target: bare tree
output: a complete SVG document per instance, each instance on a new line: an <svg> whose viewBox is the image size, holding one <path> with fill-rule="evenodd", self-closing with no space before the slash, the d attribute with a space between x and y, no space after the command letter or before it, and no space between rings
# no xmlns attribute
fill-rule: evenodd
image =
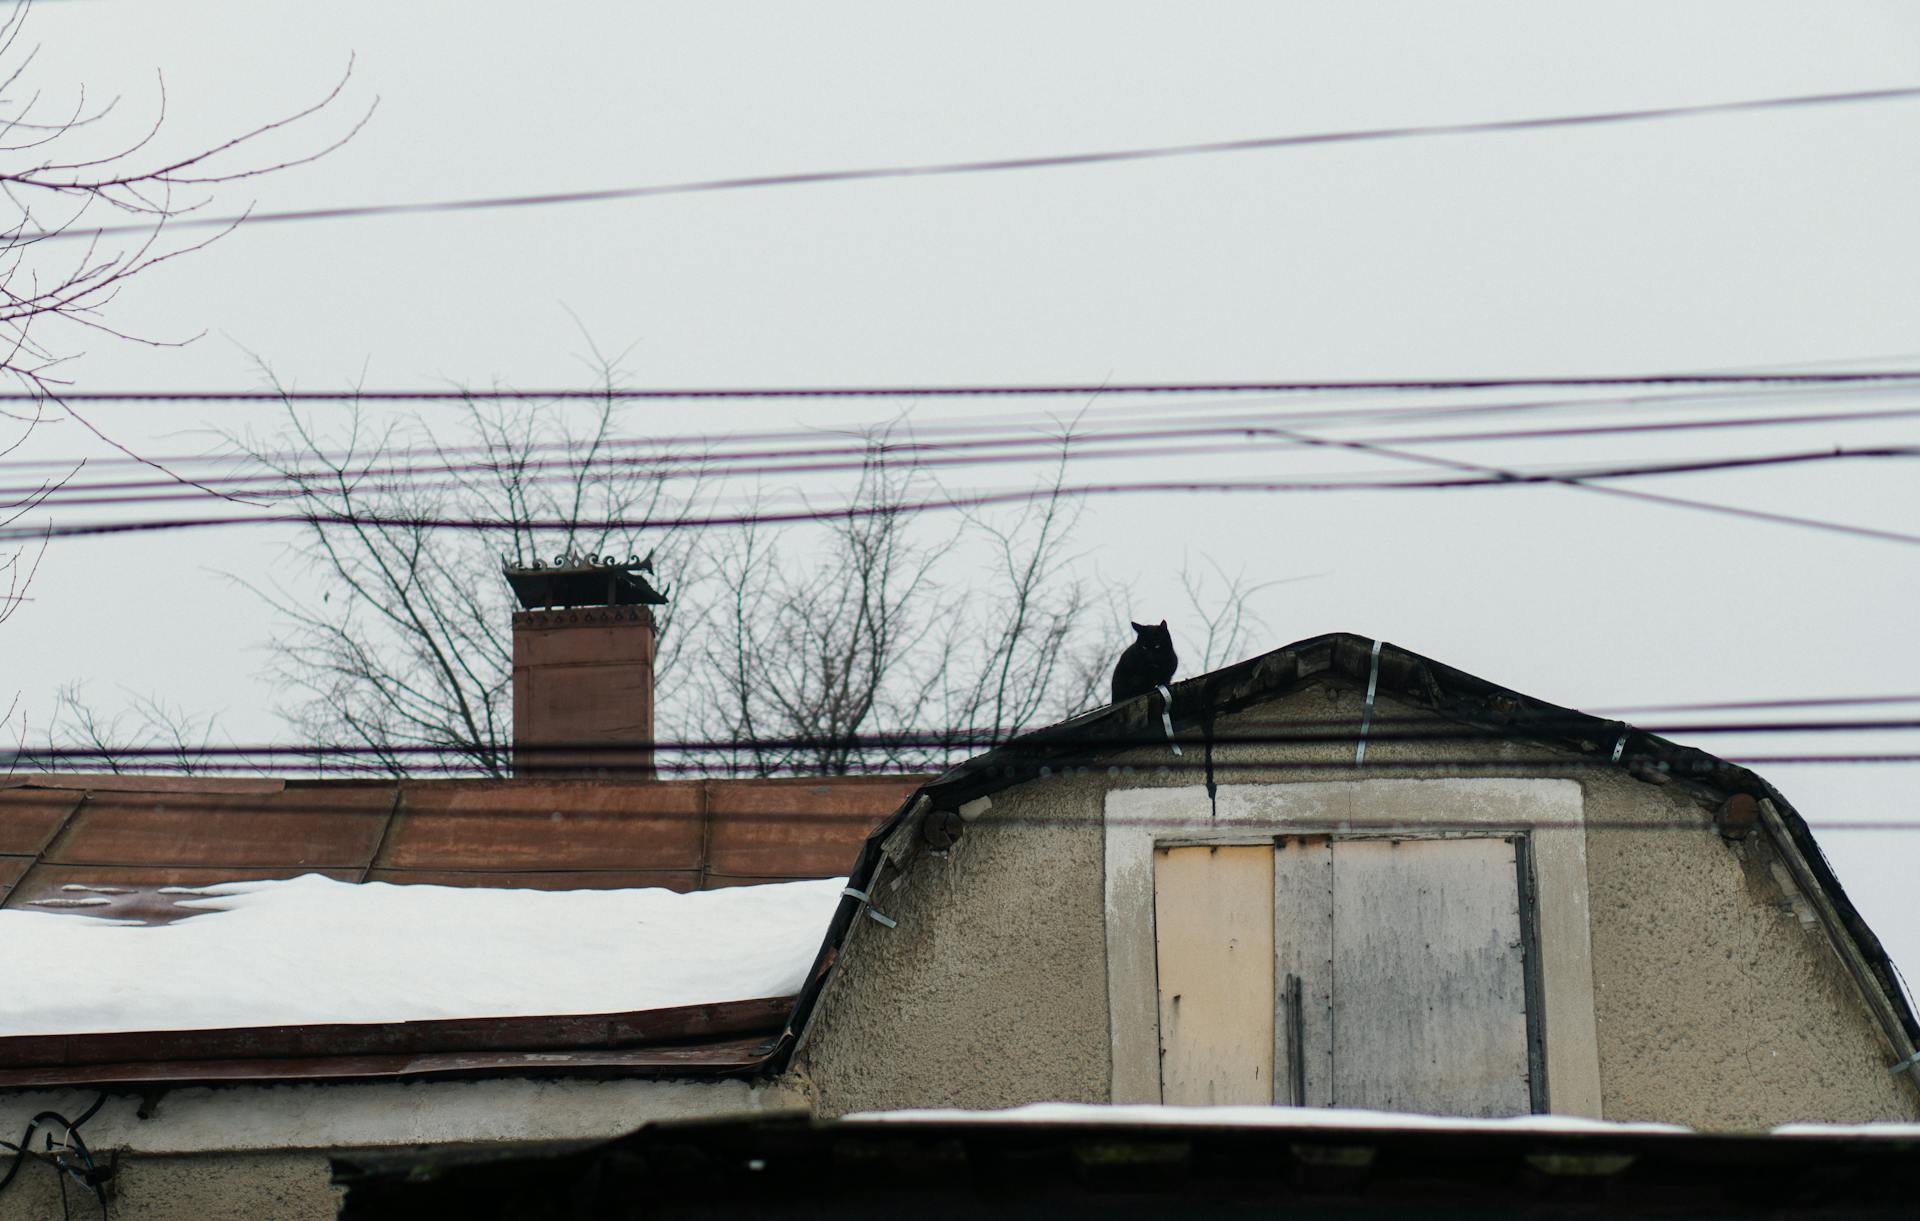
<svg viewBox="0 0 1920 1221"><path fill-rule="evenodd" d="M170 154L158 150L167 110L164 78L153 115L129 134L114 135L120 98L90 104L84 87L75 87L64 101L33 86L30 75L36 51L22 42L31 4L17 0L0 19L0 376L0 381L32 396L28 408L0 413L0 457L16 452L36 428L65 416L116 448L135 457L60 398L75 341L92 334L158 346L176 346L193 338L138 336L115 327L107 310L128 282L223 235L182 243L170 241L169 223L210 203L219 188L314 160L337 148L359 130L372 110L318 150L283 158L257 156L267 142L331 106L341 96L347 77L310 107L210 145ZM43 551L0 554L0 623L25 602ZM0 504L0 525L13 525L37 508L79 464Z"/></svg>
<svg viewBox="0 0 1920 1221"><path fill-rule="evenodd" d="M827 516L819 525L773 532L757 525L711 548L699 666L692 685L700 737L730 743L723 765L756 774L835 774L887 766L932 767L1053 718L1096 704L1112 637L1105 598L1067 552L1079 509L1060 494L1073 435L1063 432L1053 474L1019 510L1000 518L971 512L949 530L902 507L927 496L933 477L910 458L898 426L868 434L858 482L844 514Z"/></svg>
<svg viewBox="0 0 1920 1221"><path fill-rule="evenodd" d="M325 110L341 96L347 77L311 106L209 146L178 154L162 154L155 149L167 115L164 78L153 118L134 134L117 140L108 131L121 99L91 106L82 87L67 106L53 101L27 83L34 52L20 46L30 5L20 1L0 23L0 77L0 187L12 212L0 225L0 370L29 390L58 401L59 367L70 356L44 342L38 330L49 323L65 323L116 338L166 346L186 341L134 336L108 323L104 312L128 281L219 238L225 230L183 245L168 242L168 222L203 208L218 188L316 160L341 146L363 126L372 109L325 147L293 157L253 161L251 151L277 134ZM124 223L105 233L98 222L104 216Z"/></svg>
<svg viewBox="0 0 1920 1221"><path fill-rule="evenodd" d="M657 552L663 570L678 571L686 565L692 537L669 532L642 543L641 531L584 526L587 522L642 521L670 525L699 492L699 458L653 447L639 457L615 444L617 372L596 350L599 374L610 392L581 418L578 408L547 401L467 400L458 437L416 420L377 424L355 407L332 433L289 405L278 435L233 437L240 455L278 477L275 495L313 517L292 550L319 579L320 599L243 579L279 613L284 624L272 643L272 673L290 697L281 708L303 743L354 748L331 759L319 749L315 764L402 773L425 766L506 775L510 758L511 598L500 574L503 564L522 566L563 554ZM658 608L659 671L671 671L677 644L672 605ZM426 523L451 518L480 523L484 528L445 531ZM533 523L567 522L553 531Z"/></svg>
<svg viewBox="0 0 1920 1221"><path fill-rule="evenodd" d="M1241 655L1257 635L1265 632L1267 626L1252 606L1257 595L1275 586L1311 579L1319 573L1254 583L1243 569L1230 574L1216 561L1203 555L1198 565L1190 555L1181 567L1180 582L1193 615L1184 636L1200 645L1200 656L1188 659L1189 668L1203 673L1230 663Z"/></svg>
<svg viewBox="0 0 1920 1221"><path fill-rule="evenodd" d="M353 766L400 774L425 767L505 775L510 761L511 606L495 549L506 538L511 563L559 553L653 551L678 588L660 618L657 712L664 765L751 775L822 774L939 766L1024 730L1102 703L1125 611L1122 591L1090 575L1072 545L1082 506L1063 491L1075 434L1062 428L1051 472L1017 509L949 517L912 508L939 498L936 479L904 424L854 436L854 488L805 524L767 525L757 502L734 528L678 529L703 496L704 455L618 439L614 369L599 363L607 393L584 422L555 402L469 401L456 437L413 422L377 427L356 411L331 438L289 407L286 431L270 442L247 437L239 453L273 473L278 491L311 517L296 554L319 579L321 600L251 583L280 613L284 627L273 643L274 676L294 697L284 709L302 742L316 744L316 763L337 767L324 747L353 747ZM1210 639L1204 662L1240 646L1251 621L1236 601L1258 590L1225 578L1191 595ZM646 548L635 530L607 531L605 522L648 523Z"/></svg>
<svg viewBox="0 0 1920 1221"><path fill-rule="evenodd" d="M709 627L696 647L701 664L695 683L700 735L732 744L719 761L727 768L765 775L787 772L840 774L872 764L875 754L860 743L864 734L911 726L924 701L922 646L935 636L936 548L914 537L910 515L900 507L918 482L916 468L891 461L886 432L867 437L859 477L846 514L825 519L813 539L752 524L712 547L709 598L716 612L700 616Z"/></svg>
<svg viewBox="0 0 1920 1221"><path fill-rule="evenodd" d="M196 714L158 694L127 691L127 706L108 716L84 696L82 685L74 682L59 689L48 727L49 740L61 745L46 755L24 751L16 761L25 768L49 771L72 770L114 773L168 771L190 776L207 770L218 718L212 714Z"/></svg>

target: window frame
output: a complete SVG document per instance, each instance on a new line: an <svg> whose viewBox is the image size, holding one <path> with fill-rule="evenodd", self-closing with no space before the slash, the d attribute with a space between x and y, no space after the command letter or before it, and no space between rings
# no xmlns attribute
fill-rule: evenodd
<svg viewBox="0 0 1920 1221"><path fill-rule="evenodd" d="M1220 785L1211 801L1204 786L1113 789L1104 798L1105 902L1111 1054L1111 1102L1160 1103L1158 984L1154 928L1154 849L1158 847L1268 843L1283 835L1375 836L1455 834L1523 836L1533 885L1534 942L1538 949L1538 1022L1543 1051L1549 1114L1600 1118L1601 1100L1588 911L1584 801L1578 782L1564 779L1496 778L1380 779L1323 782Z"/></svg>

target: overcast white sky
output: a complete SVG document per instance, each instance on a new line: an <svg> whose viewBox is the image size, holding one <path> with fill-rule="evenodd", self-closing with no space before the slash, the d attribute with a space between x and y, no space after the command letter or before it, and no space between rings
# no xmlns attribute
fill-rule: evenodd
<svg viewBox="0 0 1920 1221"><path fill-rule="evenodd" d="M181 350L73 339L80 388L256 387L250 351L302 386L578 383L580 343L565 304L651 385L705 385L1631 373L1855 361L1920 364L1919 102L1453 138L974 178L877 183L472 215L246 229L130 287L112 320L139 333L207 337ZM40 86L126 94L129 113L148 114L164 70L174 144L205 144L314 100L357 55L345 109L381 98L373 123L342 152L222 199L267 208L415 200L1601 110L1920 84L1920 9L1890 4L965 4L332 3L323 5L57 0L34 12ZM1181 620L1175 574L1194 549L1259 579L1321 574L1264 595L1265 648L1333 629L1380 636L1508 686L1576 707L1920 690L1919 550L1549 490L1101 502L1083 530L1102 570L1136 583L1136 618ZM257 647L270 630L260 607L217 574L268 570L284 539L251 530L57 545L0 644L0 672L39 716L61 682L166 693L248 742L275 735ZM1911 531L1920 527L1914 467L1889 461L1666 480L1660 491ZM1448 455L1499 464L1916 442L1920 427L1896 423L1558 447L1453 447ZM1854 832L1822 837L1852 895L1911 971L1920 971L1920 921L1906 900L1920 835ZM1764 768L1810 819L1914 819L1919 767ZM111 407L94 418L134 448L196 453L239 409ZM882 409L707 405L658 411L674 431L852 420ZM1701 743L1722 752L1913 748L1891 736ZM1264 473L1356 468L1281 454L1154 474ZM35 437L40 453L105 454L70 423ZM1008 410L1004 403L921 408L942 419Z"/></svg>

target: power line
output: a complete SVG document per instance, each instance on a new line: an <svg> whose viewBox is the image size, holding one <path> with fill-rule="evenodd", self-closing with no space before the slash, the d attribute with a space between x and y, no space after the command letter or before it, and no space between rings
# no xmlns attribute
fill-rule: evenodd
<svg viewBox="0 0 1920 1221"><path fill-rule="evenodd" d="M1920 544L1920 536L1900 532L1674 496L1589 482L1588 478L1576 475L1548 476L1544 478L1581 491L1750 520L1844 534L1881 541ZM1310 438L1311 442L1322 446L1357 450L1432 467L1470 472L1501 479L1527 480L1536 476L1489 465L1425 455L1372 442L1343 439Z"/></svg>
<svg viewBox="0 0 1920 1221"><path fill-rule="evenodd" d="M685 477L707 480L856 470L875 460L904 469L1071 460L1083 462L1168 454L1225 452L1217 447L1172 450L1119 448L1147 443L1222 438L1273 443L1276 448L1361 448L1385 454L1383 446L1531 441L1877 421L1920 417L1920 408L1541 428L1419 433L1370 438L1366 442L1318 438L1256 422L1107 431L1094 427L1068 438L1030 431L948 439L871 442L858 437L837 445L779 448L699 450L686 439L610 439L600 445L610 456L595 459L596 468L643 469L658 478ZM577 457L543 458L514 454L467 462L433 461L354 465L323 455L308 455L308 461L343 462L338 470L323 466L219 475L212 470L263 466L249 455L199 460L209 472L195 475L195 486L254 496L313 496L315 482L335 479L344 469L360 493L461 486L460 476L493 472L511 475L516 483L572 480L584 466ZM121 505L199 498L176 479L65 481L39 501L46 506ZM42 484L0 486L0 499L40 494ZM167 488L164 496L118 495ZM406 479L405 484L366 483L377 479ZM631 453L642 445L656 446L651 452ZM413 452L452 456L447 450ZM169 469L191 470L184 462ZM77 458L59 465L80 465Z"/></svg>
<svg viewBox="0 0 1920 1221"><path fill-rule="evenodd" d="M336 768L349 773L336 782L400 786L404 802L394 814L413 819L530 819L549 826L568 815L551 801L523 804L500 801L501 789L482 807L431 803L418 807L405 800L409 785L424 779L502 783L502 778L470 772L434 771L405 774ZM182 820L225 813L295 817L363 818L387 816L389 807L353 809L334 803L287 800L305 787L252 793L212 790L202 793L167 790L169 814ZM838 824L874 825L882 816L852 812L810 813L773 809L746 810L663 808L634 812L649 824L704 822L795 826L816 830ZM1161 763L1113 763L1105 756L1087 765L1050 769L1047 775L1028 775L1022 782L1042 784L1077 777L1204 776L1204 765L1173 758ZM1443 767L1471 772L1514 772L1619 770L1619 765L1591 759L1492 762L1485 760L1428 760L1382 764L1380 772ZM87 789L89 779L200 776L217 779L248 767L215 765L134 773L63 771L35 773L39 788L8 790L14 795ZM926 767L873 767L832 774L794 772L717 774L706 766L678 782L782 779L820 783L860 777L927 781L936 778ZM1607 830L1711 834L1714 828L1703 810L1696 818L1656 822L1598 817L1528 821L1528 830ZM1894 817L1883 820L1852 818L1803 820L1815 832L1920 832L1920 819ZM1083 815L1028 813L996 808L983 817L987 825L1084 826ZM1321 762L1245 763L1216 758L1213 770L1220 776L1267 771L1340 771L1341 765ZM1352 834L1422 830L1419 821L1359 816L1341 820L1341 829ZM1920 756L1786 758L1793 763L1920 763ZM1179 828L1192 825L1189 818L1128 817L1127 826ZM677 782L643 774L623 780L616 774L601 782L651 788ZM136 800L156 794L118 787L95 790L103 800ZM295 785L330 783L334 777L296 776L284 778ZM220 797L220 805L195 809L195 797ZM538 775L513 777L504 783L542 784Z"/></svg>
<svg viewBox="0 0 1920 1221"><path fill-rule="evenodd" d="M1106 397L1137 395L1217 395L1386 392L1661 386L1831 386L1920 383L1920 370L1887 369L1870 371L1755 373L1503 376L1436 378L1062 383L970 383L939 385L704 387L564 387L533 389L164 390L0 393L0 402L152 403L157 402L288 403L448 403L545 400L562 401L733 400L857 398Z"/></svg>
<svg viewBox="0 0 1920 1221"><path fill-rule="evenodd" d="M426 214L491 211L870 181L975 175L1102 165L1393 140L1623 124L1705 116L1907 100L1920 97L1918 86L1502 120L1399 126L1009 158L767 174L626 187L404 203L351 205L168 220L164 229L208 229ZM153 234L155 225L124 224L53 230L21 236L21 241L94 240L107 236Z"/></svg>
<svg viewBox="0 0 1920 1221"><path fill-rule="evenodd" d="M1831 696L1715 702L1702 702L1604 707L1588 710L1597 715L1656 712L1768 710L1795 708L1836 707L1920 703L1920 693L1864 696Z"/></svg>
<svg viewBox="0 0 1920 1221"><path fill-rule="evenodd" d="M915 422L906 430L911 437L991 436L1021 429L1058 439L1064 430L1087 436L1116 421L1133 420L1138 427L1177 419L1198 425L1237 425L1248 422L1367 428L1377 423L1561 411L1659 407L1704 408L1728 402L1775 402L1823 397L1822 392L1847 395L1903 393L1907 387L1898 382L1884 385L1847 385L1814 389L1760 387L1698 390L1642 395L1557 397L1519 401L1482 401L1368 408L1338 407L1283 411L1267 409L1294 396L1282 394L1181 403L1179 414L1167 415L1160 403L1110 404L1083 413L1075 422L1053 413L978 415ZM884 431L890 422L659 436L646 440L613 438L607 445L614 448L651 444L699 446L723 439L729 443L819 440L823 436ZM171 467L202 463L230 463L244 458L291 463L313 459L312 450L211 455L206 452L147 458L107 457L85 459L88 467L142 466L156 460ZM78 458L0 458L0 470L66 470L81 462ZM483 444L429 446L434 454L488 454L492 447ZM533 441L526 447L528 454L572 449L574 441ZM1193 415L1194 410L1221 409L1228 414ZM538 392L510 392L516 397Z"/></svg>
<svg viewBox="0 0 1920 1221"><path fill-rule="evenodd" d="M461 530L484 532L624 531L715 528L759 524L774 525L1031 503L1053 497L1085 498L1164 493L1265 493L1453 490L1521 487L1846 461L1920 457L1920 447L1886 446L1746 457L1696 460L1551 473L1518 473L1452 478L1385 480L1202 480L1068 485L869 505L853 504L827 509L758 510L744 513L681 513L641 519L521 520L326 512L238 514L0 527L0 543L243 526L338 525L384 529ZM1920 545L1920 536L1742 510L1728 510L1738 515L1831 529L1886 541ZM1667 498L1668 503L1703 509L1705 504Z"/></svg>
<svg viewBox="0 0 1920 1221"><path fill-rule="evenodd" d="M486 749L532 756L573 755L583 752L614 754L660 751L702 753L756 749L985 749L1007 743L1007 733L971 727L928 727L879 732L655 740L631 743L608 743L590 740L489 745ZM1535 712L1499 731L1464 724L1434 725L1425 717L1372 719L1366 735L1370 744L1501 741L1545 734L1593 734L1595 717L1571 709L1565 713ZM1895 717L1841 720L1733 721L1718 720L1618 726L1618 730L1642 737L1920 732L1920 718ZM1319 719L1263 719L1256 728L1218 733L1211 739L1216 747L1323 745L1353 742L1357 732L1350 726ZM376 743L218 744L184 750L208 758L326 754L434 754L450 749L446 744ZM183 753L181 745L96 745L0 750L0 761L47 757L175 757ZM1105 751L1165 746L1163 731L1155 727L1131 734L1109 735L1089 744Z"/></svg>

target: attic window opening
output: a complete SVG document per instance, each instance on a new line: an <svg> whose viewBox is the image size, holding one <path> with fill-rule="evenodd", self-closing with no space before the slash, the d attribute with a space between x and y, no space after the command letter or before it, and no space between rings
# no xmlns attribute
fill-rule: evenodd
<svg viewBox="0 0 1920 1221"><path fill-rule="evenodd" d="M1504 1039L1509 1097L1497 1105L1511 1114L1545 1108L1556 1114L1599 1117L1600 1095L1587 898L1583 800L1578 782L1554 778L1446 778L1419 780L1393 778L1220 786L1215 817L1204 787L1116 789L1105 796L1105 903L1113 1102L1204 1101L1210 1078L1214 1101L1275 1101L1275 1089L1294 1080L1281 1032L1288 1030L1285 977L1299 977L1302 1039L1310 1054L1325 1055L1324 1024L1304 1019L1338 1000L1328 995L1325 966L1333 951L1282 958L1287 930L1303 916L1275 912L1303 891L1276 885L1278 873L1305 868L1306 853L1279 846L1306 837L1321 846L1326 866L1334 844L1361 870L1395 854L1433 861L1450 851L1480 860L1459 867L1502 882L1477 885L1482 907L1496 907L1475 934L1506 961L1499 985L1508 1017ZM1267 937L1269 981L1241 985L1240 1009L1265 1023L1235 1043L1261 1062L1257 1085L1200 1074L1199 1096L1167 1093L1162 1071L1163 1025L1159 923L1161 850L1188 846L1243 848L1238 890L1247 938ZM1513 972L1515 946L1501 946L1499 929L1520 920L1520 975ZM1392 906L1377 903L1349 913L1376 923L1392 916ZM1204 885L1187 888L1203 906L1228 901ZM1327 926L1338 891L1335 866L1328 875ZM1305 1075L1303 1088L1325 1092L1325 1072ZM1403 1103L1370 1096L1367 1105L1399 1110ZM1439 1109L1473 1114L1470 1104L1446 1104ZM1185 1010L1195 988L1188 983L1168 990L1186 992ZM1256 898L1264 889L1269 907L1263 917ZM1420 929L1418 912L1399 924Z"/></svg>

